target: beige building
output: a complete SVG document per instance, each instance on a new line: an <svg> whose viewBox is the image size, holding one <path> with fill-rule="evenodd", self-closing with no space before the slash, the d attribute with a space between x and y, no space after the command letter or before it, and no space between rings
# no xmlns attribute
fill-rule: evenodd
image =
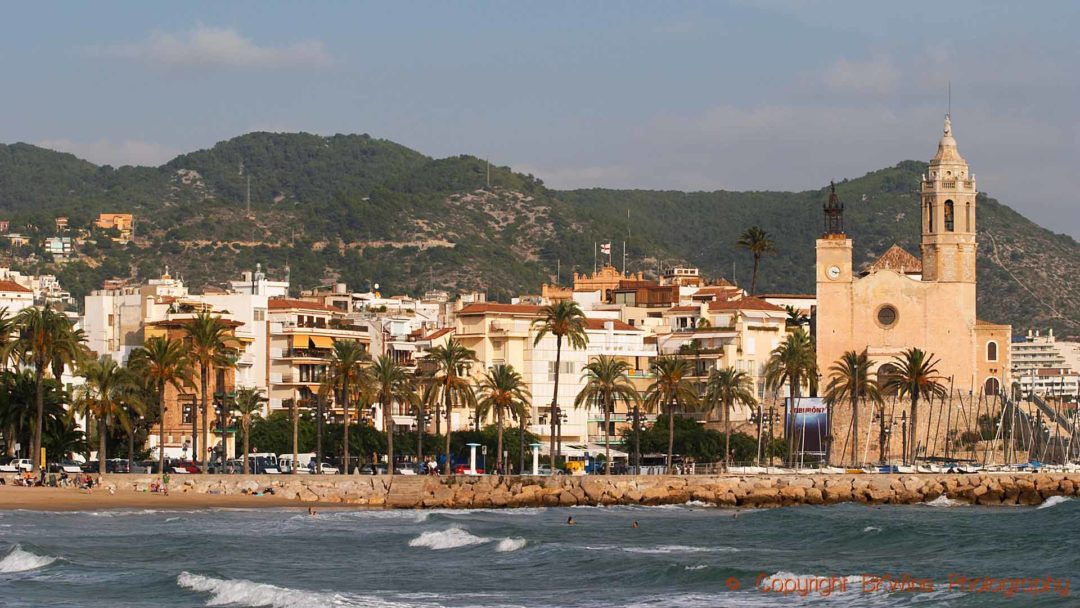
<svg viewBox="0 0 1080 608"><path fill-rule="evenodd" d="M933 354L945 384L958 393L994 396L1010 384L1010 326L979 321L976 314L976 238L977 192L975 178L958 151L950 121L946 117L943 135L921 185L921 261L895 246L859 276L852 267L852 240L844 233L843 206L833 190L825 207L826 232L817 242L817 302L816 331L818 363L824 377L829 367L846 351L868 352L876 371L907 348L918 347ZM838 410L834 421L842 425L851 415ZM839 441L844 428L834 430Z"/></svg>

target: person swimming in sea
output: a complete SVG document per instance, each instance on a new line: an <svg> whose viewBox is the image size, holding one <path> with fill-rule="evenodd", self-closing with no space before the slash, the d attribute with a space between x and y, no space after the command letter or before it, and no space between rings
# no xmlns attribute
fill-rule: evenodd
<svg viewBox="0 0 1080 608"><path fill-rule="evenodd" d="M639 528L639 524L637 521L633 521L631 527L631 528L635 529Z"/></svg>
<svg viewBox="0 0 1080 608"><path fill-rule="evenodd" d="M575 525L576 522L572 516L569 516L566 523L568 524L566 525Z"/></svg>

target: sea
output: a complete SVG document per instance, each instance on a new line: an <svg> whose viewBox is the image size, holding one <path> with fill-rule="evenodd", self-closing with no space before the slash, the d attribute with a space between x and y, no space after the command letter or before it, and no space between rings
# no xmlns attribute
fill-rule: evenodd
<svg viewBox="0 0 1080 608"><path fill-rule="evenodd" d="M1080 606L1080 501L1055 498L1038 507L966 507L943 498L928 504L904 506L833 505L738 511L693 503L662 507L554 508L491 510L320 510L312 517L306 509L208 510L195 511L143 510L79 512L6 511L0 514L0 607L178 607L211 606L293 608L527 607L986 606Z"/></svg>

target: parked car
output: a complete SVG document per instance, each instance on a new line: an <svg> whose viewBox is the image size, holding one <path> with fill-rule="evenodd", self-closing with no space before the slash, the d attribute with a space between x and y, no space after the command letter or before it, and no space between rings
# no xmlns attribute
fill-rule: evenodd
<svg viewBox="0 0 1080 608"><path fill-rule="evenodd" d="M173 460L168 462L167 466L169 466L172 472L178 474L197 474L201 472L201 469L194 463L190 461L180 460Z"/></svg>
<svg viewBox="0 0 1080 608"><path fill-rule="evenodd" d="M75 473L83 473L82 466L78 463L73 461L61 461L49 465L49 473L57 473L66 472L70 474Z"/></svg>
<svg viewBox="0 0 1080 608"><path fill-rule="evenodd" d="M329 463L323 462L321 469L321 474L340 474L340 470L335 466ZM309 473L315 473L316 463L313 459L312 461L309 461L307 468Z"/></svg>
<svg viewBox="0 0 1080 608"><path fill-rule="evenodd" d="M376 465L372 464L365 464L360 466L360 470L362 474L373 475L383 475L387 474L387 469L386 465L380 464Z"/></svg>
<svg viewBox="0 0 1080 608"><path fill-rule="evenodd" d="M458 464L454 469L454 474L461 475L468 474L466 473L469 469L469 466L466 464ZM478 467L474 473L480 475L484 474L484 469Z"/></svg>
<svg viewBox="0 0 1080 608"><path fill-rule="evenodd" d="M0 472L26 472L32 470L32 463L30 459L12 458L7 463L0 465Z"/></svg>

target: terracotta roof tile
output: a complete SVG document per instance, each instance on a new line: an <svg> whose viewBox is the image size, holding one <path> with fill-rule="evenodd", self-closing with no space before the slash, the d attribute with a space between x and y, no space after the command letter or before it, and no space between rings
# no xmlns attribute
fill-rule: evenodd
<svg viewBox="0 0 1080 608"><path fill-rule="evenodd" d="M866 271L869 272L876 270L892 270L904 274L922 274L922 262L913 255L895 244L881 256L867 267Z"/></svg>
<svg viewBox="0 0 1080 608"><path fill-rule="evenodd" d="M31 290L11 280L0 280L0 292L30 293L34 293Z"/></svg>
<svg viewBox="0 0 1080 608"><path fill-rule="evenodd" d="M529 315L538 315L542 307L533 305L512 304L498 303L474 303L466 306L456 313L459 315L470 315L492 313L503 313Z"/></svg>
<svg viewBox="0 0 1080 608"><path fill-rule="evenodd" d="M672 307L666 312L686 312L699 313L701 309L699 306L681 305Z"/></svg>
<svg viewBox="0 0 1080 608"><path fill-rule="evenodd" d="M435 331L423 338L425 340L433 340L441 337L447 334L455 331L454 328L442 328Z"/></svg>
<svg viewBox="0 0 1080 608"><path fill-rule="evenodd" d="M268 309L273 310L299 309L304 310L311 310L342 313L343 311L337 308L325 305L320 303L286 298L273 298L268 301Z"/></svg>
<svg viewBox="0 0 1080 608"><path fill-rule="evenodd" d="M620 320L608 319L586 318L586 330L605 330L605 324L609 322L613 323L613 329L619 331L643 331Z"/></svg>
<svg viewBox="0 0 1080 608"><path fill-rule="evenodd" d="M748 296L738 299L715 301L709 303L709 311L713 312L717 311L734 310L757 310L777 312L787 312L784 308L767 302L755 297Z"/></svg>

